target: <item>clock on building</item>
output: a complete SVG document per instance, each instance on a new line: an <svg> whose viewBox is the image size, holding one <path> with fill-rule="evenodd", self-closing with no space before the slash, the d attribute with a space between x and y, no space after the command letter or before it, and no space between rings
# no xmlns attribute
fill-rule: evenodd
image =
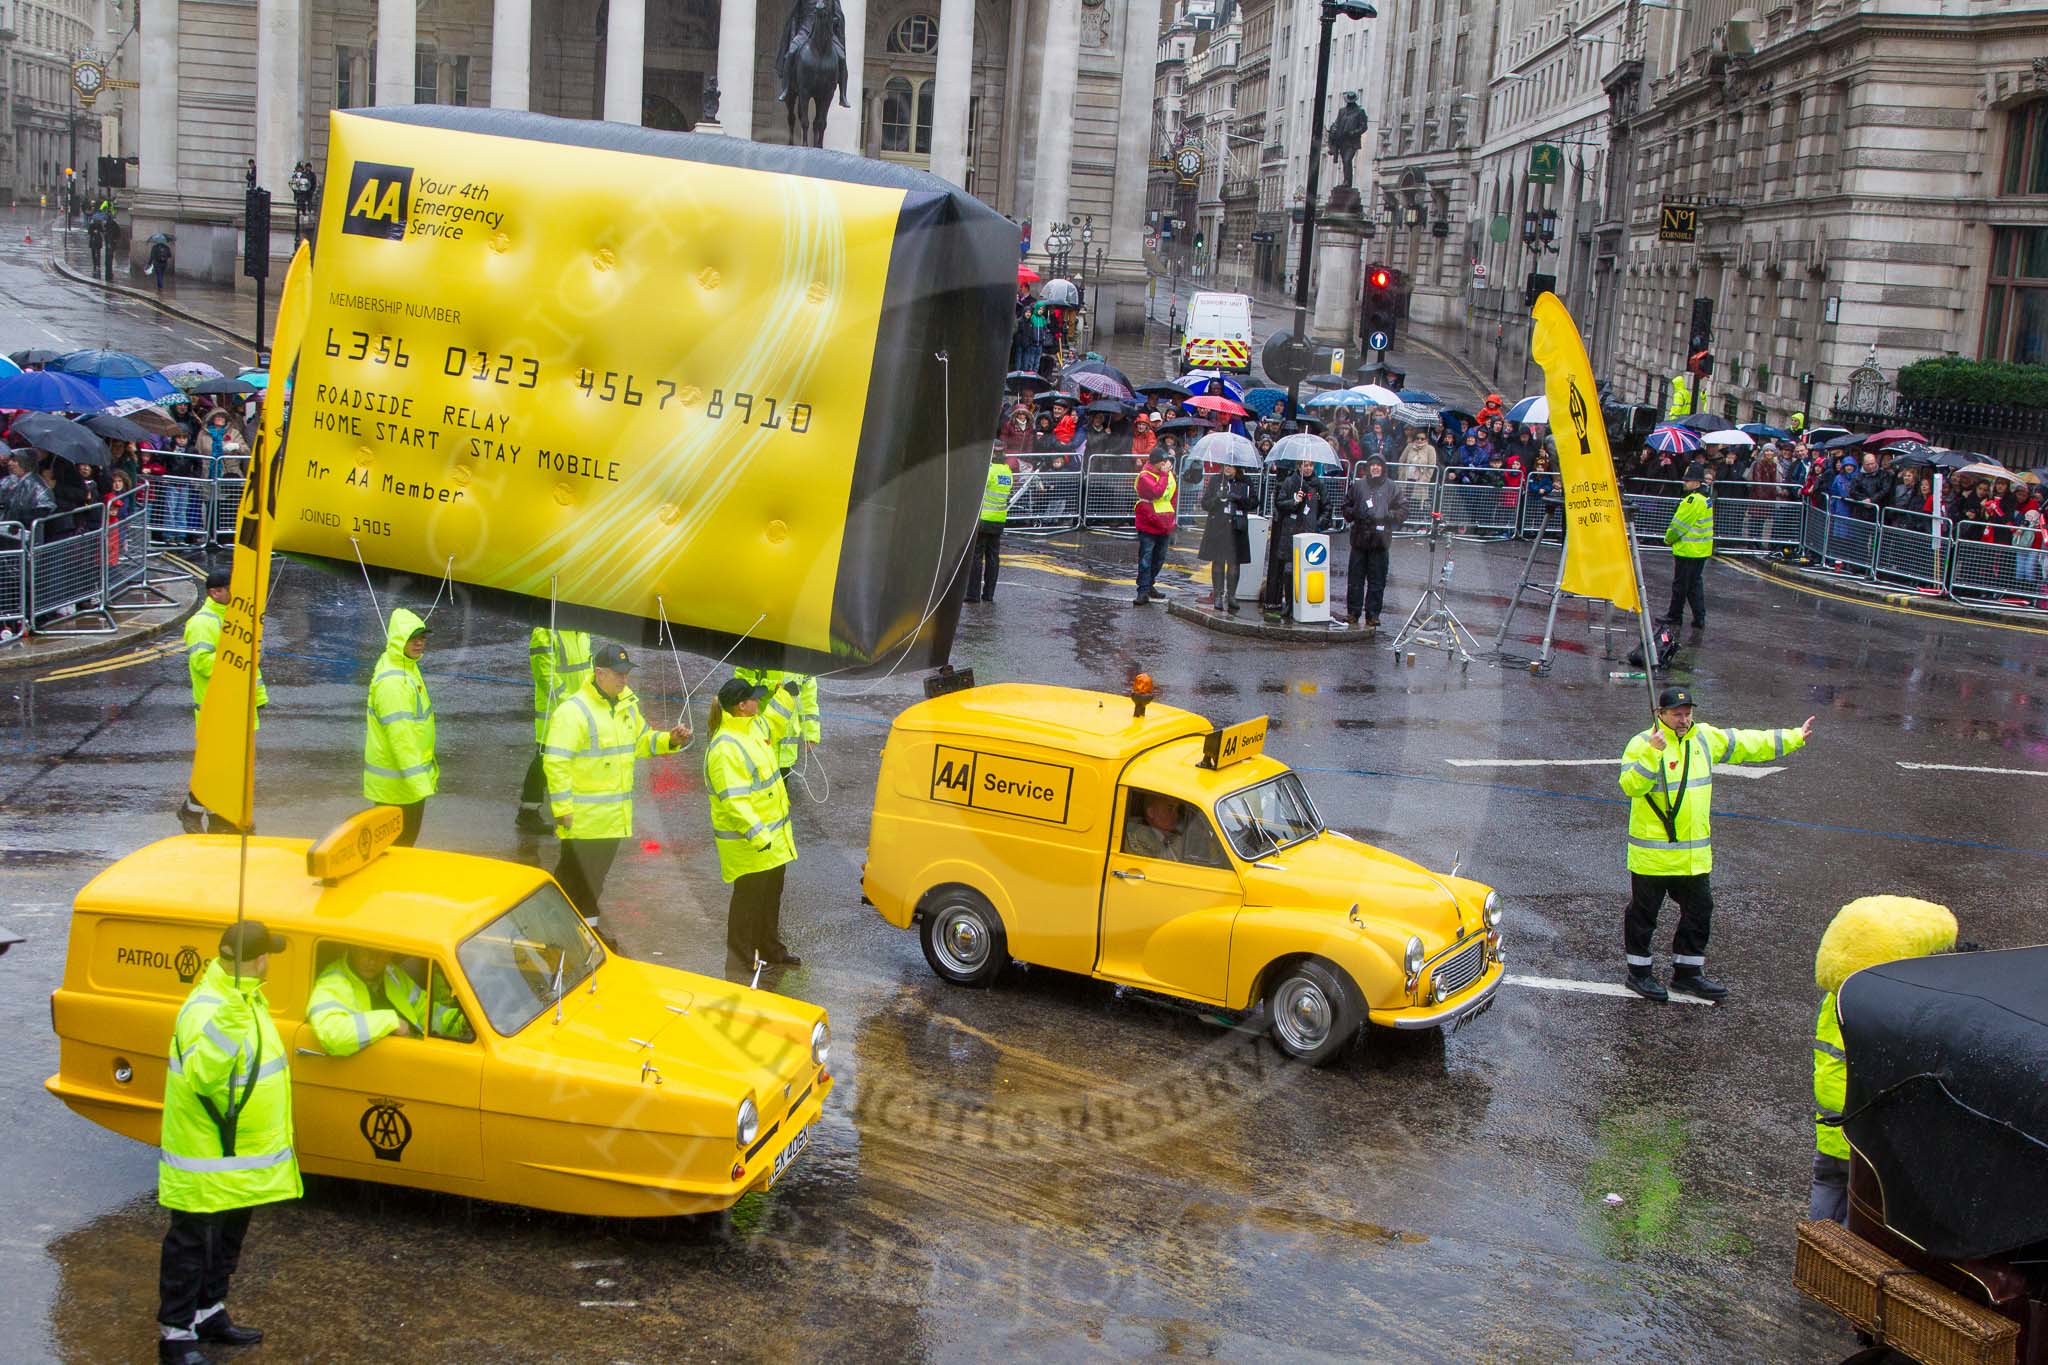
<svg viewBox="0 0 2048 1365"><path fill-rule="evenodd" d="M1193 144L1186 144L1179 148L1174 155L1174 166L1183 180L1192 182L1198 179L1203 168L1203 157L1200 148Z"/></svg>
<svg viewBox="0 0 2048 1365"><path fill-rule="evenodd" d="M78 92L89 100L103 88L105 83L105 71L101 65L92 61L79 61L73 65L73 83Z"/></svg>

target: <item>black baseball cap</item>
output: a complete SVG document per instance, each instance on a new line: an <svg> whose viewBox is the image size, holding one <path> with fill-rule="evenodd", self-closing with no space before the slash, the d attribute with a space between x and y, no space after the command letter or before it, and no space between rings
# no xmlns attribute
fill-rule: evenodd
<svg viewBox="0 0 2048 1365"><path fill-rule="evenodd" d="M206 576L205 586L209 590L220 588L227 588L231 586L232 572L231 568L221 567L211 569Z"/></svg>
<svg viewBox="0 0 2048 1365"><path fill-rule="evenodd" d="M1662 689L1658 696L1658 709L1670 709L1683 706L1691 706L1695 704L1689 689L1674 686Z"/></svg>
<svg viewBox="0 0 2048 1365"><path fill-rule="evenodd" d="M1686 469L1683 476L1684 481L1691 482L1703 482L1705 475L1705 466L1702 462L1694 461Z"/></svg>
<svg viewBox="0 0 2048 1365"><path fill-rule="evenodd" d="M232 924L223 932L219 945L219 955L244 962L268 953L284 951L286 942L275 935L260 921L244 920L237 924Z"/></svg>
<svg viewBox="0 0 2048 1365"><path fill-rule="evenodd" d="M624 646L606 641L594 650L592 660L594 666L623 674L630 672L634 665Z"/></svg>
<svg viewBox="0 0 2048 1365"><path fill-rule="evenodd" d="M766 687L734 676L721 686L717 694L717 699L722 709L729 712L748 699L760 700L766 697L770 691Z"/></svg>

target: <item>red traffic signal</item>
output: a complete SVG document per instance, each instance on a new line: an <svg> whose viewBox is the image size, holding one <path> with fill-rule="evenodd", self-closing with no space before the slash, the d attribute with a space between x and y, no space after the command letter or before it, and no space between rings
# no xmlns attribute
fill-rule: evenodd
<svg viewBox="0 0 2048 1365"><path fill-rule="evenodd" d="M1692 353L1688 358L1687 367L1690 372L1697 377L1704 378L1711 377L1713 373L1713 357L1710 351L1702 349Z"/></svg>
<svg viewBox="0 0 2048 1365"><path fill-rule="evenodd" d="M1375 269L1370 274L1370 285L1376 289L1384 289L1389 287L1391 280L1389 272L1384 269Z"/></svg>

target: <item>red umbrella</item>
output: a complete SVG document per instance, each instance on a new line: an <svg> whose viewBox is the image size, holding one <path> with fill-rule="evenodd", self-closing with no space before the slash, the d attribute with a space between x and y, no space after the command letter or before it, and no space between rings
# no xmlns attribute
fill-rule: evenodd
<svg viewBox="0 0 2048 1365"><path fill-rule="evenodd" d="M1027 265L1020 263L1017 269L1017 277L1019 285L1038 283L1042 278L1040 274Z"/></svg>
<svg viewBox="0 0 2048 1365"><path fill-rule="evenodd" d="M1203 394L1183 400L1184 406L1223 416L1238 417L1245 417L1250 414L1245 407L1221 395Z"/></svg>
<svg viewBox="0 0 2048 1365"><path fill-rule="evenodd" d="M1880 446L1888 442L1903 440L1910 440L1924 443L1927 439L1923 434L1904 429L1888 429L1864 438L1863 443L1867 446Z"/></svg>

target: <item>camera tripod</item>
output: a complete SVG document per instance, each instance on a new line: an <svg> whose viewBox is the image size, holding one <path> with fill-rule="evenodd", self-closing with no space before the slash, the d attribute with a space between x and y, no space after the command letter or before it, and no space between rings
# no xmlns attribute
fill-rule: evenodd
<svg viewBox="0 0 2048 1365"><path fill-rule="evenodd" d="M1404 650L1415 645L1444 650L1448 658L1455 658L1468 668L1479 644L1451 609L1441 590L1451 577L1454 562L1446 557L1440 573L1437 567L1437 552L1445 534L1441 513L1432 512L1427 535L1429 569L1423 594L1394 638L1392 646L1397 661Z"/></svg>

